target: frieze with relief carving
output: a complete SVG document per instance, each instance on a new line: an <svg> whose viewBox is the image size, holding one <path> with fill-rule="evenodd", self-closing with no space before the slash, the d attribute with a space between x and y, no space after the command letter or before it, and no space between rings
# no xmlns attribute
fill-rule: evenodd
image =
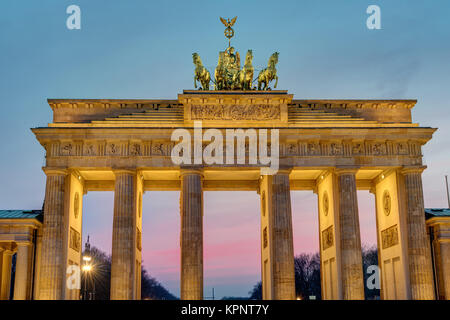
<svg viewBox="0 0 450 320"><path fill-rule="evenodd" d="M69 240L69 247L75 251L78 252L82 251L81 250L81 235L78 231L71 227L70 229Z"/></svg>
<svg viewBox="0 0 450 320"><path fill-rule="evenodd" d="M331 226L322 231L322 246L323 250L325 250L329 248L334 246L334 241L333 226Z"/></svg>
<svg viewBox="0 0 450 320"><path fill-rule="evenodd" d="M191 114L192 120L249 120L256 121L277 120L281 120L281 115L280 106L274 105L191 105Z"/></svg>
<svg viewBox="0 0 450 320"><path fill-rule="evenodd" d="M399 142L391 141L352 141L308 140L291 140L289 141L280 143L280 155L297 157L310 156L332 156L337 157L372 156L404 156L415 157L419 162L422 154L420 141ZM106 141L98 140L76 141L66 141L60 142L50 142L45 145L47 153L47 157L55 157L60 156L64 157L83 156L89 157L104 156L128 156L132 157L149 156L169 156L172 148L175 144L174 142L165 140L130 141L124 140L114 140Z"/></svg>
<svg viewBox="0 0 450 320"><path fill-rule="evenodd" d="M398 228L397 225L394 225L390 227L381 231L382 245L382 249L386 249L394 246L398 244L399 242L398 232Z"/></svg>

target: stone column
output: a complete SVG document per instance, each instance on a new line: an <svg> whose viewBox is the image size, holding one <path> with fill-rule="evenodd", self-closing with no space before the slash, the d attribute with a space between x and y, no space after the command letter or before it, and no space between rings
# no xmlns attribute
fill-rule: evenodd
<svg viewBox="0 0 450 320"><path fill-rule="evenodd" d="M181 187L180 202L181 224L180 247L181 245L181 300L199 300L203 299L203 202L202 179L202 174L200 170L195 170L183 169L181 172Z"/></svg>
<svg viewBox="0 0 450 320"><path fill-rule="evenodd" d="M39 299L46 300L61 300L65 282L65 270L63 270L65 265L64 256L64 215L65 183L67 172L64 170L52 170L46 169L45 171L47 178L44 208L44 215L41 262L40 271Z"/></svg>
<svg viewBox="0 0 450 320"><path fill-rule="evenodd" d="M17 255L16 260L15 280L14 291L14 300L29 300L30 298L31 279L32 273L31 267L32 249L32 243L18 243Z"/></svg>
<svg viewBox="0 0 450 320"><path fill-rule="evenodd" d="M418 168L406 168L401 171L404 178L404 183L406 203L406 222L407 232L408 254L411 294L411 299L416 300L433 300L435 297L434 290L432 264L430 246L426 230L423 194L421 174L424 169L422 166Z"/></svg>
<svg viewBox="0 0 450 320"><path fill-rule="evenodd" d="M294 262L292 222L289 176L289 170L280 169L276 175L270 176L263 176L261 180L260 191L262 198L262 264L263 280L265 287L264 299L285 300L295 300L295 285Z"/></svg>
<svg viewBox="0 0 450 320"><path fill-rule="evenodd" d="M342 297L345 300L364 300L364 288L362 264L362 258L357 197L356 180L356 169L338 169L336 172L338 184L339 202L339 211L338 218L340 234L340 239L338 245L340 245L341 259Z"/></svg>
<svg viewBox="0 0 450 320"><path fill-rule="evenodd" d="M1 272L0 291L0 300L9 300L10 298L10 290L11 274L12 260L13 250L3 249L0 255L1 260L2 260L0 272Z"/></svg>
<svg viewBox="0 0 450 320"><path fill-rule="evenodd" d="M6 277L6 273L4 276L3 273L3 264L4 250L1 246L0 248L0 300L2 300L1 294L2 280L3 282Z"/></svg>
<svg viewBox="0 0 450 320"><path fill-rule="evenodd" d="M450 300L450 217L446 216L443 217L435 216L434 217L428 218L426 222L430 238L432 241L431 247L433 256L436 281L435 283L437 295L436 300Z"/></svg>
<svg viewBox="0 0 450 320"><path fill-rule="evenodd" d="M136 182L137 176L135 171L131 170L115 170L115 185L114 208L112 248L111 281L110 296L111 300L130 300L135 299L135 284L136 230L136 205L135 201L136 191Z"/></svg>
<svg viewBox="0 0 450 320"><path fill-rule="evenodd" d="M39 285L40 285L39 281L40 273L41 262L42 242L42 228L38 228L37 230L36 247L36 254L34 264L35 268L35 272L33 282L34 280L34 286L33 299L35 300L39 300L39 292L40 294Z"/></svg>
<svg viewBox="0 0 450 320"><path fill-rule="evenodd" d="M274 276L273 274L274 292L274 300L295 300L295 284L294 261L293 243L292 222L289 176L289 171L279 171L276 175L272 176L272 204L273 216L272 220L273 224Z"/></svg>

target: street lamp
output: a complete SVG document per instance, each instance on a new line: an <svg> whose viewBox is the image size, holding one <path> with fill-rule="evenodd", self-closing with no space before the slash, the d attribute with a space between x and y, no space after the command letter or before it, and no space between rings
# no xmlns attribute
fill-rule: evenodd
<svg viewBox="0 0 450 320"><path fill-rule="evenodd" d="M89 275L93 268L90 262L92 258L90 254L90 250L89 235L88 236L86 244L85 242L85 247L84 254L82 258L84 262L83 267L82 265L82 270L84 273L84 289L83 300L88 300L87 295L87 279Z"/></svg>
<svg viewBox="0 0 450 320"><path fill-rule="evenodd" d="M84 265L82 269L83 271L88 272L92 270L92 266L90 265Z"/></svg>

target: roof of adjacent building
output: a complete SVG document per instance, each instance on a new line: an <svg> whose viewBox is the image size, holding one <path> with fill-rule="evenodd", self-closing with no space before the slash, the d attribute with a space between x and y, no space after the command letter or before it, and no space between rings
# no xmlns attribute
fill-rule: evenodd
<svg viewBox="0 0 450 320"><path fill-rule="evenodd" d="M38 219L36 220L42 221L42 219L43 215L42 210L0 210L0 219Z"/></svg>
<svg viewBox="0 0 450 320"><path fill-rule="evenodd" d="M43 214L42 210L0 210L0 219L36 219L42 222ZM450 208L426 208L425 211L426 219L434 217L450 217Z"/></svg>
<svg viewBox="0 0 450 320"><path fill-rule="evenodd" d="M450 217L450 208L426 208L425 211L426 219L428 219L434 217Z"/></svg>

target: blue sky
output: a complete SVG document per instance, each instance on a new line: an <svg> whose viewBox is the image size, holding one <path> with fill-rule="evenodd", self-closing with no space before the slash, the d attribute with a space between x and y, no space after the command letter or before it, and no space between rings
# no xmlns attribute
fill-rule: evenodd
<svg viewBox="0 0 450 320"><path fill-rule="evenodd" d="M418 103L413 110L413 119L422 125L439 128L431 142L423 149L428 167L423 176L426 207L446 207L444 175L449 173L450 151L449 103L450 99L450 2L444 0L422 1L411 0L379 1L348 0L288 1L158 1L43 0L38 1L2 0L0 4L0 150L0 208L41 208L45 186L45 177L42 171L44 153L29 129L51 123L51 110L46 103L46 98L174 98L185 89L193 88L192 52L198 52L210 72L217 63L218 51L224 49L227 43L219 17L238 17L232 44L243 56L248 49L253 49L255 68L266 66L268 57L275 51L281 52L278 66L279 88L288 90L298 98L350 98L417 99ZM178 193L159 194L146 193L143 208L151 213L144 216L144 265L174 293L178 294L177 248L178 244ZM205 221L205 243L218 246L232 243L234 235L227 239L216 239L211 232L225 214L234 228L244 223L240 217L245 216L249 227L256 225L255 232L244 241L258 245L258 202L256 196L243 193L207 193L204 207L210 212ZM205 282L207 292L213 285L218 295L245 295L259 276L259 248L254 248L247 264L242 265L230 254L227 270L219 270L220 260L205 262ZM92 193L85 197L84 237L89 231L94 243L106 250L110 249L112 220L112 193ZM311 229L316 230L315 197L312 193L293 193L295 253L314 251L316 233L308 233ZM361 227L373 228L370 235L362 234L368 244L373 242L375 232L372 201L369 195L361 195L360 204ZM72 4L80 5L82 17L81 30L67 30L66 25L66 7ZM382 30L366 29L366 9L371 3L381 7ZM227 206L219 205L224 197L234 200ZM163 227L171 230L165 235L158 235L157 230ZM174 258L166 261L170 251Z"/></svg>

